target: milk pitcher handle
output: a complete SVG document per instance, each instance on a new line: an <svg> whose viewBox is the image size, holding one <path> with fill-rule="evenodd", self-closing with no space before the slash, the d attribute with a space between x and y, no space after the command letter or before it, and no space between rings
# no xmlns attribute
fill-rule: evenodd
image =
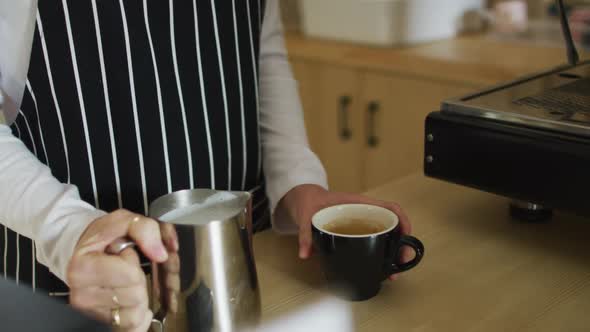
<svg viewBox="0 0 590 332"><path fill-rule="evenodd" d="M128 248L134 248L138 245L128 237L122 237L115 240L106 248L105 252L110 255L119 255L123 251ZM158 326L157 330L154 332L165 332L164 327L166 315L166 311L162 306L158 312L154 314L152 321L152 326ZM148 266L152 264L147 263ZM142 267L144 266L142 263Z"/></svg>

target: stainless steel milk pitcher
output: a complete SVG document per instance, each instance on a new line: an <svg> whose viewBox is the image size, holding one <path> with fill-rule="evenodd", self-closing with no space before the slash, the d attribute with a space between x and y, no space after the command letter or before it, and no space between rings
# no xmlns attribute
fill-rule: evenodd
<svg viewBox="0 0 590 332"><path fill-rule="evenodd" d="M249 329L255 326L260 318L260 299L258 282L252 246L252 233L251 194L246 192L230 192L198 189L179 191L160 197L150 205L149 216L159 221L162 237L175 236L178 240L179 248L177 253L171 253L167 261L160 264L152 264L152 296L155 314L153 328L156 332L185 331L189 332L206 331L240 331ZM122 240L111 245L111 252L118 253L134 243Z"/></svg>

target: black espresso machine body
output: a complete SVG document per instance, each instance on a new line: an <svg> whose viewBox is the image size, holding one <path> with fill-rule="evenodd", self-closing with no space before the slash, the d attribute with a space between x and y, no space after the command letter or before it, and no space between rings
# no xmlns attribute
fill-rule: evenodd
<svg viewBox="0 0 590 332"><path fill-rule="evenodd" d="M590 66L587 62L574 66L565 66L542 73L533 75L460 98L444 102L440 111L431 113L426 119L425 138L424 172L428 176L504 196L521 202L568 211L590 217L590 203L585 193L590 193Z"/></svg>

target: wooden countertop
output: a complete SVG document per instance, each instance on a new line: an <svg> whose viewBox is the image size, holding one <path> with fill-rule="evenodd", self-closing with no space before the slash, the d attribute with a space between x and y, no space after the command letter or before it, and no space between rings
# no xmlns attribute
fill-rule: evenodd
<svg viewBox="0 0 590 332"><path fill-rule="evenodd" d="M439 332L472 331L587 331L590 327L590 220L558 213L551 222L538 224L515 222L508 216L506 199L486 193L426 178L418 173L371 191L368 195L399 202L411 217L415 235L425 243L427 253L420 266L404 275L397 282L385 282L381 294L367 302L351 303L357 331L435 331ZM268 230L255 236L254 242L262 294L263 318L267 320L281 316L324 296L323 283L316 258L306 262L297 261L296 238L279 236Z"/></svg>
<svg viewBox="0 0 590 332"><path fill-rule="evenodd" d="M564 64L566 60L564 49L553 47L545 47L513 42L495 40L490 37L480 36L468 36L413 46L398 48L386 48L372 47L340 42L306 38L299 35L287 35L286 42L289 53L292 58L313 61L325 62L336 65L351 66L368 70L454 82L458 84L479 87L514 79L523 75Z"/></svg>

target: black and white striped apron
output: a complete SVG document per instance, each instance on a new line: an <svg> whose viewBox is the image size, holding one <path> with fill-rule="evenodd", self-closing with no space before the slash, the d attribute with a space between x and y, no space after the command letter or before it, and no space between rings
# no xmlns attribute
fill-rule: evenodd
<svg viewBox="0 0 590 332"><path fill-rule="evenodd" d="M258 65L259 41L265 5L262 0L39 0L37 22L24 100L13 131L42 162L48 165L60 181L77 185L83 199L101 209L111 211L122 207L145 215L149 202L164 194L186 188L207 188L254 191L254 221L258 230L268 224L269 216L262 180L261 154L258 124ZM34 242L3 227L0 231L0 251L4 276L13 277L19 282L32 282L33 287L51 292L66 292L67 288L43 266L35 263Z"/></svg>

